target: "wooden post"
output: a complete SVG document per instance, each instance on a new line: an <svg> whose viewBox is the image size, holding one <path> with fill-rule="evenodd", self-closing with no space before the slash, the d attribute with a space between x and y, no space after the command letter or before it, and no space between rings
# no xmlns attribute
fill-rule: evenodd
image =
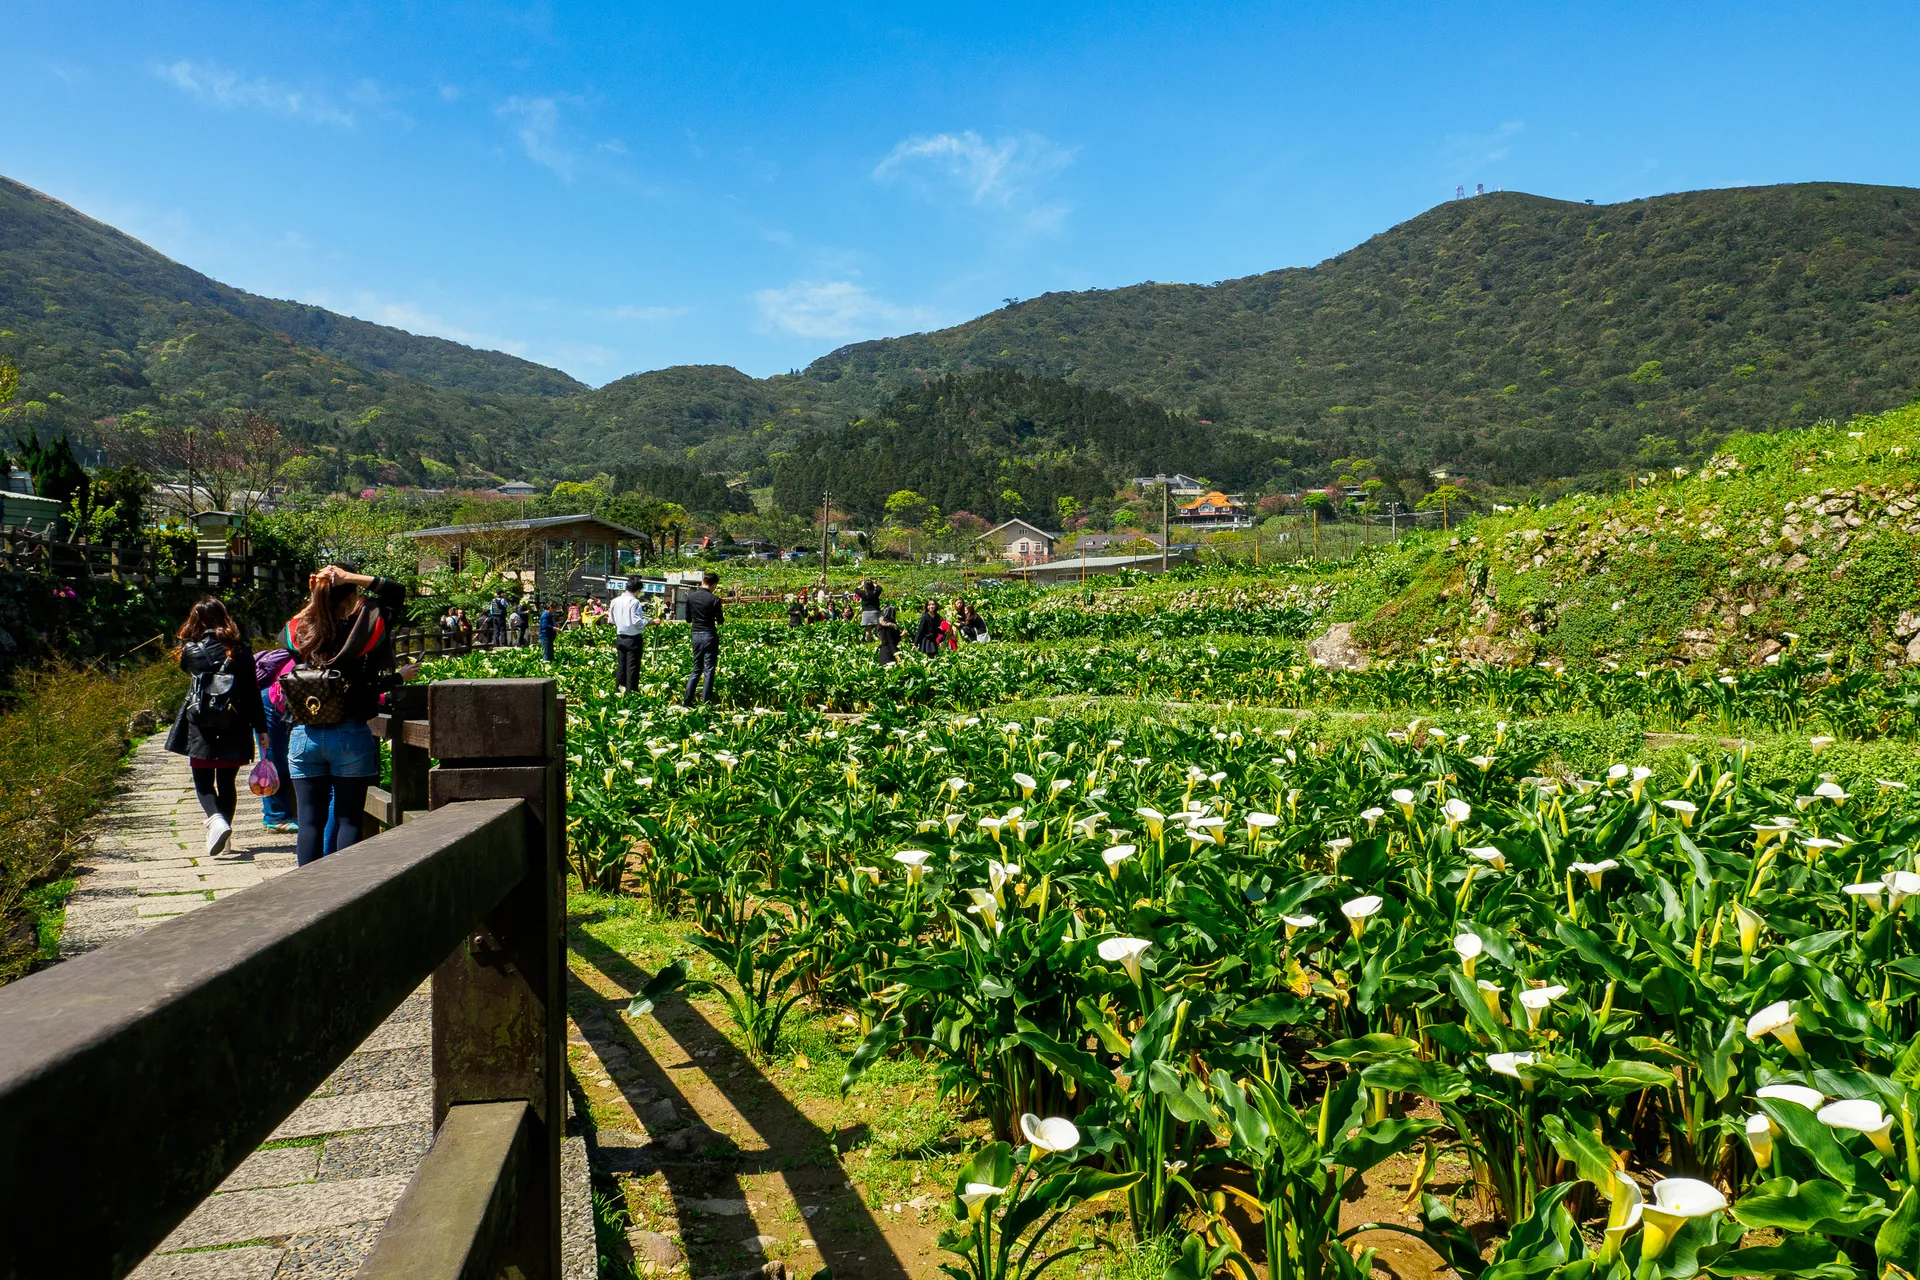
<svg viewBox="0 0 1920 1280"><path fill-rule="evenodd" d="M454 1105L524 1101L531 1110L532 1135L527 1159L519 1165L518 1211L511 1243L497 1262L518 1267L525 1280L560 1280L560 1148L565 1121L564 1054L566 1039L564 921L565 813L564 707L553 680L447 680L428 686L428 754L440 762L427 776L429 804L433 810L457 801L503 798L528 800L524 878L435 973L433 980L434 1121L437 1129Z"/></svg>

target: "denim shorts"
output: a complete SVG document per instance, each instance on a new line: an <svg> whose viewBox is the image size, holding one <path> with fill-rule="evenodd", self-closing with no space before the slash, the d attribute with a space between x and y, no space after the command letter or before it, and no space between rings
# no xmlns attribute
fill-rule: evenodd
<svg viewBox="0 0 1920 1280"><path fill-rule="evenodd" d="M292 730L288 748L289 772L296 779L330 776L346 778L378 778L381 764L378 744L366 722L350 721L338 725L324 726L295 725Z"/></svg>

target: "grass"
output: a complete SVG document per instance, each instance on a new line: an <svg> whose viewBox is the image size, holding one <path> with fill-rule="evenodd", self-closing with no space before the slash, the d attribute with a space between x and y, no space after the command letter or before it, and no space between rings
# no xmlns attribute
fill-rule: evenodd
<svg viewBox="0 0 1920 1280"><path fill-rule="evenodd" d="M67 875L82 822L104 803L128 751L127 723L140 709L170 709L180 697L182 678L172 664L162 662L114 673L60 666L17 678L9 706L0 717L0 983L14 980L56 957L66 898L73 888Z"/></svg>

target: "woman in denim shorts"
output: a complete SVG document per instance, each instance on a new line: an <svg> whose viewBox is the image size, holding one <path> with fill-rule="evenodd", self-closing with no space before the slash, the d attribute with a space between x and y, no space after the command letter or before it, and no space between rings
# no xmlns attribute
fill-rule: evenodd
<svg viewBox="0 0 1920 1280"><path fill-rule="evenodd" d="M302 817L297 838L297 862L303 866L356 842L367 790L380 775L380 751L367 723L378 711L380 695L417 673L413 663L396 670L391 632L407 598L403 584L329 565L310 577L310 603L283 629L280 640L304 666L340 672L346 678L345 715L337 724L296 724L290 736L288 753L292 783Z"/></svg>

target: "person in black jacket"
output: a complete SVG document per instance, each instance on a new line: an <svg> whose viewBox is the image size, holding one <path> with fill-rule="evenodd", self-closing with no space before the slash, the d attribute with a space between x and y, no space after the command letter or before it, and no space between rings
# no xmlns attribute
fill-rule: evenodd
<svg viewBox="0 0 1920 1280"><path fill-rule="evenodd" d="M310 603L281 631L281 644L295 652L300 666L341 672L346 682L344 715L337 724L296 723L289 742L290 773L302 818L297 840L297 862L303 866L356 842L368 787L379 779L379 749L367 723L378 712L380 696L417 673L414 663L396 669L391 633L407 600L404 585L330 565L310 577Z"/></svg>
<svg viewBox="0 0 1920 1280"><path fill-rule="evenodd" d="M887 605L879 614L879 620L874 629L878 639L878 660L881 665L893 665L897 660L898 649L902 638L902 629L898 623L895 606Z"/></svg>
<svg viewBox="0 0 1920 1280"><path fill-rule="evenodd" d="M716 701L713 689L719 652L719 627L724 621L722 602L713 591L718 582L717 574L710 571L703 575L703 585L686 598L684 604L686 617L691 627L692 671L686 684L683 702L688 708L693 705L697 687L704 677L703 700L709 703Z"/></svg>
<svg viewBox="0 0 1920 1280"><path fill-rule="evenodd" d="M205 856L216 856L228 847L237 803L236 772L253 759L256 747L264 758L267 753L267 726L250 648L223 604L213 597L197 601L179 631L178 665L193 681L165 744L166 750L189 757L195 792L205 815Z"/></svg>
<svg viewBox="0 0 1920 1280"><path fill-rule="evenodd" d="M942 621L938 601L930 598L925 604L919 619L914 640L915 648L925 656L932 657L939 655L943 644L942 635Z"/></svg>

